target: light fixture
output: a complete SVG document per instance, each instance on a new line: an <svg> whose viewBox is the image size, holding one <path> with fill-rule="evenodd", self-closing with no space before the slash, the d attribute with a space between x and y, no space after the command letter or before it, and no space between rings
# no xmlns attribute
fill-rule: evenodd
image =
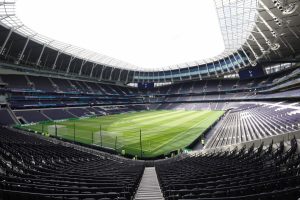
<svg viewBox="0 0 300 200"><path fill-rule="evenodd" d="M283 3L278 0L272 0L274 5L275 6L281 11L283 15L289 15L295 12L298 7L298 4L296 3L291 3L285 6L284 6L281 4Z"/></svg>
<svg viewBox="0 0 300 200"><path fill-rule="evenodd" d="M294 3L290 3L290 4L284 7L284 11L281 13L284 15L289 15L295 12L299 6L298 4Z"/></svg>

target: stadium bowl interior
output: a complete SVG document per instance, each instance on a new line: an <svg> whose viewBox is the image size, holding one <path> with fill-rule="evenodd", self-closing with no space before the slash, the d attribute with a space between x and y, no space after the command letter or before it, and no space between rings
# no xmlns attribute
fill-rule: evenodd
<svg viewBox="0 0 300 200"><path fill-rule="evenodd" d="M300 30L299 0L214 0L225 45L224 52L211 59L188 63L164 70L148 71L142 68L124 68L122 61L106 63L107 58L102 55L91 57L92 52L51 39L37 33L22 23L15 13L15 0L0 1L0 200L29 199L116 200L135 199L139 200L176 199L221 200L227 199L270 200L295 200L300 198Z"/></svg>

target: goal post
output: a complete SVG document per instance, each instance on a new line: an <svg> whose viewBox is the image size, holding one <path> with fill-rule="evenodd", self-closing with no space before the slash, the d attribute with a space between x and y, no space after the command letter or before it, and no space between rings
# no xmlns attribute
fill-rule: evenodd
<svg viewBox="0 0 300 200"><path fill-rule="evenodd" d="M58 125L54 124L56 125L50 125L46 128L49 130L47 130L49 135L58 137L62 137L66 135L68 135L68 128L66 126L62 125Z"/></svg>

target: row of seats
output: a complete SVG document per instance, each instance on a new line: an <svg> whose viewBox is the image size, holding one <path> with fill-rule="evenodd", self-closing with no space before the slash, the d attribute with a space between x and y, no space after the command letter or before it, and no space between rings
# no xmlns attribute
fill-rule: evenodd
<svg viewBox="0 0 300 200"><path fill-rule="evenodd" d="M293 68L282 73L272 74L265 77L249 80L230 79L208 80L200 80L173 84L146 90L137 90L136 88L119 86L111 84L103 84L92 82L60 78L25 75L1 74L0 80L7 85L8 88L15 89L22 89L39 90L47 92L66 92L89 93L108 95L127 95L140 93L145 94L173 94L196 93L200 93L215 92L235 90L237 89L244 90L254 89L258 87L264 87L268 85L275 84L286 79L287 77L292 78L297 78L300 70ZM212 96L207 99L217 99Z"/></svg>
<svg viewBox="0 0 300 200"><path fill-rule="evenodd" d="M238 103L226 102L210 102L208 103L170 103L158 104L160 105L155 104L151 105L151 108L158 109L177 110L175 109L190 110L225 110L233 106Z"/></svg>
<svg viewBox="0 0 300 200"><path fill-rule="evenodd" d="M12 117L10 113L9 114L9 110L2 108L0 108L0 126L3 125L11 125L15 124L15 122Z"/></svg>
<svg viewBox="0 0 300 200"><path fill-rule="evenodd" d="M107 157L93 155L68 147L57 144L41 139L36 136L28 135L3 128L0 128L0 199L26 199L30 200L35 199L77 199L92 200L101 199L105 200L114 199L132 199L136 191L144 169L143 164L129 160L112 160Z"/></svg>
<svg viewBox="0 0 300 200"><path fill-rule="evenodd" d="M239 89L240 90L246 90L253 89L261 87L262 88L267 86L271 86L272 84L276 84L289 78L291 79L299 76L299 70L294 68L288 70L284 72L279 73L271 74L266 77L259 78L255 79L245 80L234 79L216 80L208 80L192 81L180 83L173 84L160 87L145 91L146 93L151 94L172 94L193 93L201 93L212 92L227 91Z"/></svg>
<svg viewBox="0 0 300 200"><path fill-rule="evenodd" d="M26 123L34 123L42 121L57 120L67 119L72 118L86 117L93 116L101 116L107 114L117 114L131 111L135 111L144 110L146 106L140 105L130 105L126 106L119 106L97 107L91 107L69 108L62 108L52 109L30 110L20 110L14 111L15 115L19 118L23 118L24 119ZM9 125L4 122L5 121L4 120L3 125ZM13 120L11 124L14 124ZM0 124L1 122L3 120L0 120ZM0 112L1 114L1 109Z"/></svg>
<svg viewBox="0 0 300 200"><path fill-rule="evenodd" d="M229 145L256 140L262 139L267 137L274 136L297 130L300 128L300 113L294 109L290 108L281 108L274 105L265 105L247 104L235 109L231 110L231 112L221 121L221 125L215 132L213 136L209 142L206 146L206 148L213 148L222 146Z"/></svg>
<svg viewBox="0 0 300 200"><path fill-rule="evenodd" d="M102 84L92 82L88 82L73 80L54 78L50 78L37 76L21 75L1 75L1 79L3 83L6 83L8 88L15 89L24 89L39 90L49 92L70 92L87 93L110 94L126 95L132 93L134 89L112 85Z"/></svg>
<svg viewBox="0 0 300 200"><path fill-rule="evenodd" d="M231 151L217 152L192 156L177 160L157 162L156 167L160 184L164 196L166 200L188 199L207 200L223 200L236 199L259 200L297 200L300 196L300 155L298 149L298 141L295 138L288 143L272 144L266 146L262 143L260 147L256 148L252 147L248 149L244 147L239 150L236 148Z"/></svg>

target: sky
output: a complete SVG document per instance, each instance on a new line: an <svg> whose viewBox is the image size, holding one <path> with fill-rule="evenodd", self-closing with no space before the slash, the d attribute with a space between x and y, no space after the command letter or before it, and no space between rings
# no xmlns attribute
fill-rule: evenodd
<svg viewBox="0 0 300 200"><path fill-rule="evenodd" d="M132 64L147 69L156 69L192 61L210 58L220 54L224 51L224 44L213 0L83 0L17 0L16 11L17 9L17 15L26 26L41 34L59 41L85 48Z"/></svg>

